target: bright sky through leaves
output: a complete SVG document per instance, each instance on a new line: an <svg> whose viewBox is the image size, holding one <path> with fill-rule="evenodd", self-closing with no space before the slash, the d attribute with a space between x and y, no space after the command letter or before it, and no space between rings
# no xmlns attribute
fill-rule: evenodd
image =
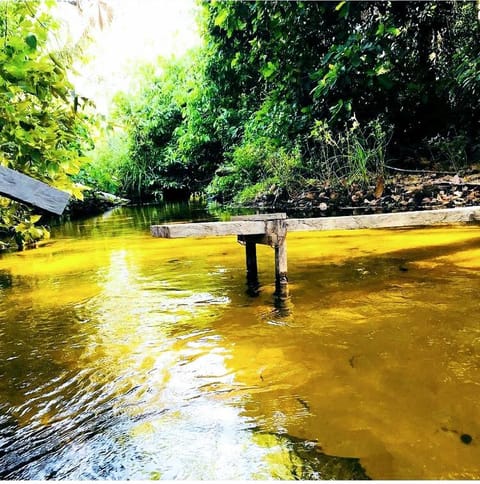
<svg viewBox="0 0 480 484"><path fill-rule="evenodd" d="M108 99L117 91L131 89L131 75L135 66L143 62L153 62L160 56L166 57L181 55L189 48L199 43L199 37L195 20L195 5L193 0L111 0L105 3L113 7L114 13L112 23L95 32L95 41L88 51L90 61L86 67L82 67L80 78L75 80L76 89L83 95L94 99L100 111L105 111ZM77 10L69 4L63 4L62 17L66 17L73 37L81 35L82 26L88 19L81 19ZM91 2L94 15L99 7Z"/></svg>

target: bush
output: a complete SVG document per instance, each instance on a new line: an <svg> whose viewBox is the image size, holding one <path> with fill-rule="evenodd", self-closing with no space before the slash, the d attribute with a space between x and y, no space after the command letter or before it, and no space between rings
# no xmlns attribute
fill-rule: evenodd
<svg viewBox="0 0 480 484"><path fill-rule="evenodd" d="M437 135L425 141L433 161L438 162L457 171L462 168L467 164L467 146L469 142L469 138L464 134L455 134L444 136L437 134Z"/></svg>
<svg viewBox="0 0 480 484"><path fill-rule="evenodd" d="M234 149L230 156L231 162L219 170L207 189L207 194L215 200L242 203L252 200L263 193L272 193L276 195L283 191L289 192L297 188L299 184L298 177L300 168L302 164L298 147L290 152L282 148L278 147L276 143L268 138L258 138L253 141L247 141Z"/></svg>
<svg viewBox="0 0 480 484"><path fill-rule="evenodd" d="M251 203L255 201L263 195L267 194L272 187L268 180L264 180L266 181L259 182L251 186L247 186L240 191L234 198L234 202L241 204L246 204Z"/></svg>
<svg viewBox="0 0 480 484"><path fill-rule="evenodd" d="M113 132L108 135L97 143L95 149L88 154L90 162L82 168L76 178L77 181L92 188L117 195L120 194L121 185L120 174L124 168L129 165L129 152L128 139L124 133L118 132Z"/></svg>
<svg viewBox="0 0 480 484"><path fill-rule="evenodd" d="M289 195L294 195L295 192L302 188L302 179L301 175L302 161L300 153L300 149L297 145L291 152L281 148L275 150L271 149L264 160L265 171L269 180L275 187L277 192L284 191Z"/></svg>
<svg viewBox="0 0 480 484"><path fill-rule="evenodd" d="M28 1L0 1L0 165L8 167L68 192L78 199L82 197L82 190L72 182L72 178L86 160L84 153L91 148L90 130L92 123L91 117L87 115L91 106L89 102L74 95L74 87L68 80L69 61L62 59L61 52L52 50L54 43L48 41L59 27L47 10L52 2ZM34 227L41 215L33 215L33 209L0 197L0 238L8 237L6 241L0 244L0 249L11 245L10 234L20 248L49 235L46 227Z"/></svg>
<svg viewBox="0 0 480 484"><path fill-rule="evenodd" d="M317 156L309 161L307 165L306 175L310 178L316 178L323 182L328 182L335 185L345 183L349 185L356 183L362 185L367 185L373 180L384 173L386 157L386 150L389 140L388 131L379 118L368 123L363 128L354 117L352 125L340 131L333 132L325 121L317 121L312 132L312 137L315 142Z"/></svg>

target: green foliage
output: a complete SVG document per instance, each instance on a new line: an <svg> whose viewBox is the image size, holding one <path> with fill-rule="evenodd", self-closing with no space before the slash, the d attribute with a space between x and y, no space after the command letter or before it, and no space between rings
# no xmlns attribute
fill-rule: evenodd
<svg viewBox="0 0 480 484"><path fill-rule="evenodd" d="M421 148L423 138L441 133L445 136L450 129L478 132L478 104L469 102L467 98L479 89L478 69L480 24L476 19L475 5L471 2L346 2L339 6L340 19L336 26L335 41L322 58L320 67L312 76L318 82L313 91L315 101L328 107L329 114L324 112L320 118L329 118L331 123L346 122L354 112L360 122L369 121L381 114L395 127L392 147L401 153L405 147Z"/></svg>
<svg viewBox="0 0 480 484"><path fill-rule="evenodd" d="M119 194L121 186L120 176L121 178L120 170L129 164L129 150L128 139L123 131L111 131L103 135L95 145L95 149L87 154L88 162L82 166L80 172L75 176L75 180L84 185L94 189L114 194Z"/></svg>
<svg viewBox="0 0 480 484"><path fill-rule="evenodd" d="M34 225L41 219L40 215L33 215L29 209L22 205L0 196L0 249L6 249L15 244L20 248L34 245L39 239L49 239L49 232L43 227L38 227Z"/></svg>
<svg viewBox="0 0 480 484"><path fill-rule="evenodd" d="M70 193L81 198L81 190L72 183L71 176L77 173L84 160L83 154L90 145L88 132L89 120L79 109L78 102L74 105L72 94L73 88L67 78L67 67L58 60L54 52L47 50L48 33L56 28L56 24L48 14L47 9L52 2L36 0L22 1L2 0L0 7L0 164L24 173ZM38 239L46 234L46 230L33 228L31 220L38 221L36 216L30 217L28 210L15 203L2 200L0 208L0 226L3 231L19 233L17 240L27 242Z"/></svg>
<svg viewBox="0 0 480 484"><path fill-rule="evenodd" d="M239 194L245 189L255 185L267 177L261 162L268 153L266 146L261 143L256 144L245 144L237 147L231 155L231 162L218 170L207 190L207 194L213 199L224 202L233 200L238 201Z"/></svg>
<svg viewBox="0 0 480 484"><path fill-rule="evenodd" d="M236 203L243 203L251 201L260 195L270 195L277 197L283 192L290 193L298 188L302 164L298 147L288 152L282 147L278 147L276 142L268 138L257 138L253 141L246 142L235 148L231 156L231 163L219 170L207 189L207 193L211 198L222 201L232 201Z"/></svg>
<svg viewBox="0 0 480 484"><path fill-rule="evenodd" d="M464 134L455 134L444 136L438 134L430 139L425 140L426 145L430 151L432 159L443 164L446 167L452 168L456 171L460 170L465 167L467 160L467 153L468 137Z"/></svg>
<svg viewBox="0 0 480 484"><path fill-rule="evenodd" d="M472 149L478 148L480 109L479 103L474 101L480 96L480 41L480 20L474 21L477 14L474 2L459 2L456 6L456 14L451 33L453 46L451 50L454 54L445 61L446 66L450 75L449 82L449 94L455 120L455 128L457 132L464 131L467 137L467 152L471 147L470 139L476 140L476 146Z"/></svg>
<svg viewBox="0 0 480 484"><path fill-rule="evenodd" d="M154 197L171 196L186 198L191 194L202 190L210 181L222 157L221 145L215 135L214 116L208 114L208 102L213 101L207 86L202 84L202 72L198 70L202 60L195 51L180 60L169 60L159 59L157 66L143 67L139 77L141 86L136 96L118 95L115 100L117 108L117 116L127 128L129 152L118 171L122 191L129 197L146 199ZM162 71L159 75L153 72Z"/></svg>
<svg viewBox="0 0 480 484"><path fill-rule="evenodd" d="M204 13L204 36L209 49L206 74L212 84L218 87L215 112L228 111L233 115L222 117L237 123L235 132L240 134L257 131L291 146L300 141L303 156L314 155L315 144L309 136L317 120L327 120L332 129L342 131L354 116L362 125L383 116L387 125L394 126L390 150L400 154L407 148L422 149L422 139L454 129L468 132L470 145L478 134L478 103L470 101L479 88L478 70L480 25L476 18L475 3L469 2L273 2L202 2ZM233 145L228 138L221 137L227 153ZM235 122L234 112L240 119Z"/></svg>
<svg viewBox="0 0 480 484"><path fill-rule="evenodd" d="M394 51L389 47L401 33L400 29L391 24L392 20L378 8L370 12L369 21L361 23L361 28L357 28L358 14L354 16L354 10L367 10L366 6L358 7L344 1L336 10L340 12L339 22L343 31L339 43L332 44L322 59L318 70L312 74L312 78L319 81L312 91L315 100L327 101L330 121L334 122L343 116L346 121L351 115L352 111L359 111L363 104L370 104L375 101L372 97L383 91L389 92L393 87L392 71L395 55ZM352 17L356 18L352 25Z"/></svg>
<svg viewBox="0 0 480 484"><path fill-rule="evenodd" d="M115 100L117 107L117 116L128 128L127 134L128 138L127 146L128 154L118 168L120 187L127 196L134 198L144 197L153 195L162 176L161 172L166 175L165 183L177 183L175 178L168 180L169 170L175 171L175 162L169 155L168 144L175 129L179 126L181 119L180 109L173 93L174 86L171 81L169 85L162 86L160 78L151 78L154 69L152 65L150 71L144 79L140 74L142 84L136 96L130 98L123 94L117 95Z"/></svg>
<svg viewBox="0 0 480 484"><path fill-rule="evenodd" d="M128 127L128 155L119 165L120 188L130 197L147 198L174 192L186 197L191 193L202 192L217 200L238 202L252 199L262 191L273 197L294 194L306 180L364 184L382 172L387 155L402 160L408 155L431 155L457 168L471 156L480 136L480 104L476 102L480 88L480 26L474 2L351 2L215 1L199 0L199 21L204 45L181 60L162 61L156 66L143 69L140 91L134 96L116 98L121 119Z"/></svg>
<svg viewBox="0 0 480 484"><path fill-rule="evenodd" d="M233 203L244 204L248 204L253 202L259 198L260 196L270 192L269 185L268 181L263 181L254 184L254 185L245 186L233 199Z"/></svg>
<svg viewBox="0 0 480 484"><path fill-rule="evenodd" d="M309 160L306 176L310 178L317 177L333 184L345 184L350 185L354 183L361 185L367 185L384 173L386 157L386 153L389 137L380 120L371 121L365 127L361 127L360 123L355 120L352 126L341 131L333 132L325 121L317 121L312 133L312 137L321 146L318 150L318 158Z"/></svg>

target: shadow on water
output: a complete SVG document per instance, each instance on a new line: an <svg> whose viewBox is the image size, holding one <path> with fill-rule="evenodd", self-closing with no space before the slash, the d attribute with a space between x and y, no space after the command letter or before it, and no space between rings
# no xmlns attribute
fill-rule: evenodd
<svg viewBox="0 0 480 484"><path fill-rule="evenodd" d="M420 247L401 249L389 252L389 257L409 261L417 261L431 258L432 256L439 257L450 255L462 251L480 248L480 237L475 237L463 241L437 245L433 244L427 247ZM432 238L434 235L434 231L432 231Z"/></svg>
<svg viewBox="0 0 480 484"><path fill-rule="evenodd" d="M359 459L333 456L323 453L316 442L299 439L289 435L283 434L274 434L266 433L259 431L254 433L255 438L269 448L281 448L284 455L284 460L289 463L284 467L288 469L288 474L279 472L282 469L277 469L278 474L272 472L272 478L276 479L313 480L371 480L360 463Z"/></svg>
<svg viewBox="0 0 480 484"><path fill-rule="evenodd" d="M422 247L395 249L380 255L372 254L366 255L359 250L357 255L344 258L341 262L328 260L324 261L314 260L308 262L308 267L295 269L291 279L294 283L296 294L307 289L306 285L311 285L311 291L316 289L325 295L340 291L339 297L345 296L349 289L358 290L359 283L369 282L369 289L376 285L388 288L402 283L409 279L414 280L418 283L437 284L448 283L446 276L450 273L455 274L465 272L471 277L476 277L468 267L461 268L447 260L438 261L439 268L415 270L417 263L444 258L463 252L480 249L480 237L474 237L466 240ZM408 235L409 231L399 230L391 233L404 233ZM330 299L324 298L321 303L328 305ZM275 300L275 307L282 303ZM433 237L435 228L431 230Z"/></svg>
<svg viewBox="0 0 480 484"><path fill-rule="evenodd" d="M0 290L3 289L11 288L12 286L12 277L10 273L6 271L0 271Z"/></svg>

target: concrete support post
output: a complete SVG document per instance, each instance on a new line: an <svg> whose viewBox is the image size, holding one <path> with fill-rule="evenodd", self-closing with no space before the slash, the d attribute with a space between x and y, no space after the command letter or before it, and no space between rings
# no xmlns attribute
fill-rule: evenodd
<svg viewBox="0 0 480 484"><path fill-rule="evenodd" d="M247 235L238 235L237 238L240 244L245 245L247 284L248 289L247 293L256 297L259 293L259 289L256 244L263 244L274 248L275 254L275 297L279 300L285 301L289 297L288 280L287 253L286 235L287 237L287 222L285 214L273 214L271 215L264 215L248 216L250 222L263 221L264 225L263 233ZM258 217L259 220L254 220Z"/></svg>

